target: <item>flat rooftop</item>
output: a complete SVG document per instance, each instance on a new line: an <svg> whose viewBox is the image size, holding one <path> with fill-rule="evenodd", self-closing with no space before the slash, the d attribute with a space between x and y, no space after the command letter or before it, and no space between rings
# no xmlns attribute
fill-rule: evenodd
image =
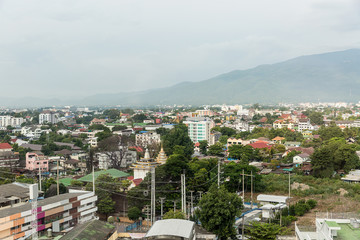
<svg viewBox="0 0 360 240"><path fill-rule="evenodd" d="M338 230L337 233L337 237L334 237L334 240L351 240L360 239L360 228L358 229L353 228L351 224L338 223L338 224L341 228L341 230Z"/></svg>
<svg viewBox="0 0 360 240"><path fill-rule="evenodd" d="M80 193L68 193L57 195L52 197L46 198L43 200L38 200L38 204L37 202L38 207L42 207L43 206L61 201L67 199L79 196L88 193L86 192L82 192ZM26 203L26 204L18 206L7 208L1 209L0 207L0 218L2 218L26 211L31 210L31 204L30 202Z"/></svg>

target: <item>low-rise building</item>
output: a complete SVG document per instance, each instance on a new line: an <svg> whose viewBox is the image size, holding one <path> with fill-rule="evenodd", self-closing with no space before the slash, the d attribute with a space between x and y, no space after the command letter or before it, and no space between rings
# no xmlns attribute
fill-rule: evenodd
<svg viewBox="0 0 360 240"><path fill-rule="evenodd" d="M43 155L39 155L35 153L31 152L27 152L29 153L26 153L26 166L25 168L32 171L35 170L39 170L40 167L41 171L45 171L48 172L49 170L49 158Z"/></svg>
<svg viewBox="0 0 360 240"><path fill-rule="evenodd" d="M69 190L69 193L59 195L40 200L37 201L37 232L41 234L46 234L49 228L53 232L58 232L65 231L75 226L79 223L83 223L95 218L95 212L98 210L95 204L97 197L93 192ZM32 219L32 204L28 202L13 207L0 209L0 239L8 240L13 239L26 239L30 237L32 233L31 223Z"/></svg>
<svg viewBox="0 0 360 240"><path fill-rule="evenodd" d="M359 239L360 235L360 218L359 214L349 213L317 213L315 221L315 226L300 226L295 223L295 232L297 239L302 240L350 240Z"/></svg>

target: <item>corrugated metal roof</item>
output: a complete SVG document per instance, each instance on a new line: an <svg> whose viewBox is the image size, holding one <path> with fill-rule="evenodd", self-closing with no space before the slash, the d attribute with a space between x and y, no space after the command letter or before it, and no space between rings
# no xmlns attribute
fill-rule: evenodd
<svg viewBox="0 0 360 240"><path fill-rule="evenodd" d="M257 200L260 201L269 202L286 203L286 202L288 198L287 196L284 196L270 195L261 194L257 196Z"/></svg>
<svg viewBox="0 0 360 240"><path fill-rule="evenodd" d="M156 221L146 235L146 237L161 236L175 236L189 239L190 238L194 228L195 224L194 222L186 220L178 219L167 219L169 220L164 220Z"/></svg>

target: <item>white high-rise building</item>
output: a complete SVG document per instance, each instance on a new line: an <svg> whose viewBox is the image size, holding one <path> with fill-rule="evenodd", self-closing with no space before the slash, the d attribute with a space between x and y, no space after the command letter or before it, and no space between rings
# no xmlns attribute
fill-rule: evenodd
<svg viewBox="0 0 360 240"><path fill-rule="evenodd" d="M214 121L208 118L201 117L197 117L195 118L188 118L185 122L184 120L184 124L186 124L188 128L188 134L191 140L195 143L201 141L206 140L210 143L210 132L211 130L215 125Z"/></svg>
<svg viewBox="0 0 360 240"><path fill-rule="evenodd" d="M55 124L59 122L59 114L57 113L47 111L47 112L40 113L39 116L39 124L43 124L48 123Z"/></svg>
<svg viewBox="0 0 360 240"><path fill-rule="evenodd" d="M22 118L18 118L8 115L5 116L0 116L0 127L5 127L10 126L14 127L21 126L22 123L26 121Z"/></svg>

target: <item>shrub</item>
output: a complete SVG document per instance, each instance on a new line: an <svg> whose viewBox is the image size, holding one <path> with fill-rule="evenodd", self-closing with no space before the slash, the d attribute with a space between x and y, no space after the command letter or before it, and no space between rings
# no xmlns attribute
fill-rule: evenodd
<svg viewBox="0 0 360 240"><path fill-rule="evenodd" d="M313 199L309 199L306 203L308 204L306 205L309 205L311 209L315 208L317 204L317 201Z"/></svg>

